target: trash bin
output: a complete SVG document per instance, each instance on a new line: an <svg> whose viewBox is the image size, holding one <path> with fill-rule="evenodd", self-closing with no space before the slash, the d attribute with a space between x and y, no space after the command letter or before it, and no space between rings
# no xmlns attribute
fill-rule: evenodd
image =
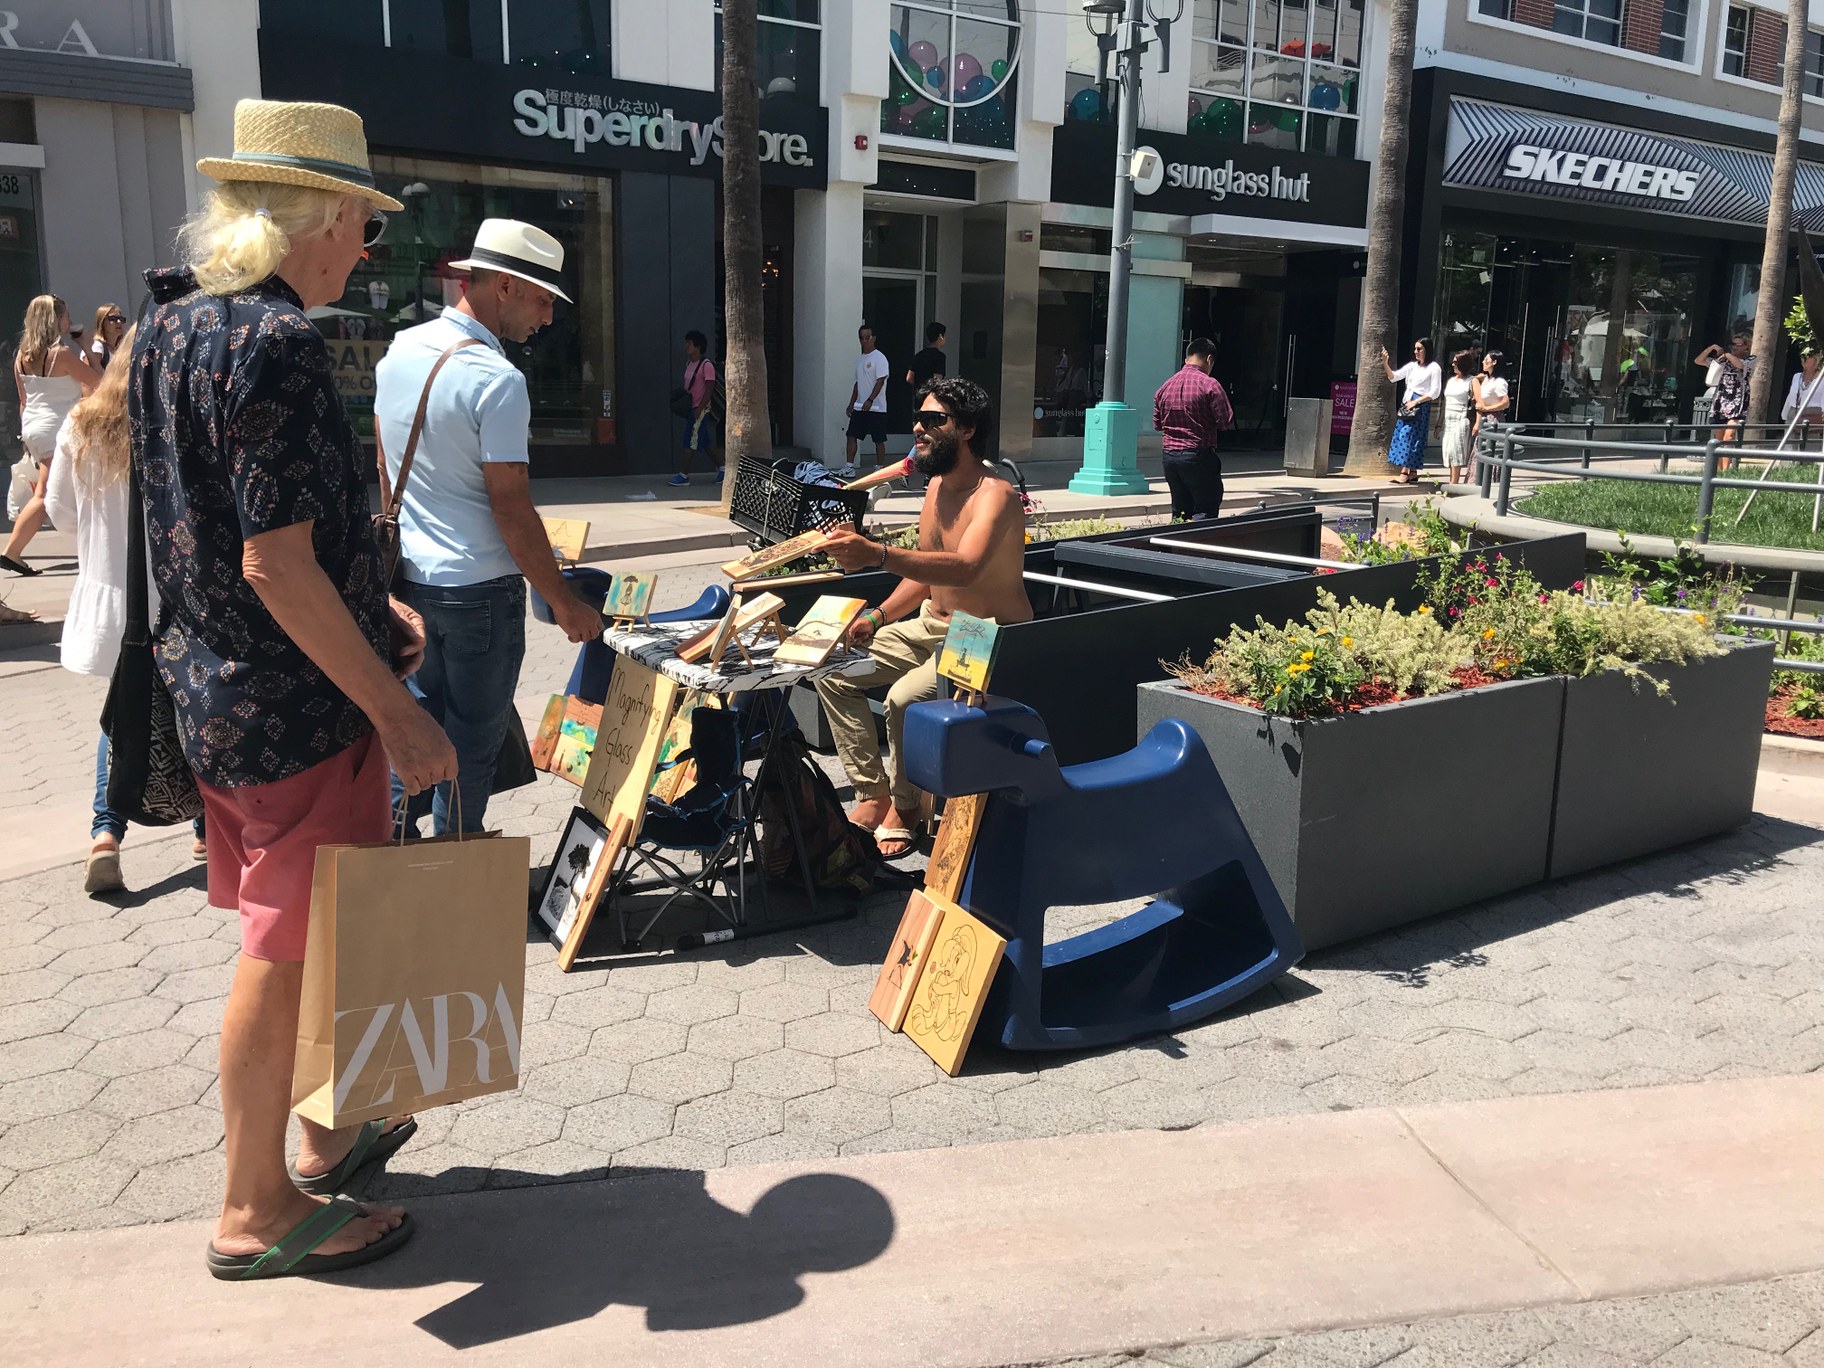
<svg viewBox="0 0 1824 1368"><path fill-rule="evenodd" d="M1328 476L1331 437L1332 401L1328 399L1290 398L1287 404L1285 434L1285 466L1287 474L1309 477Z"/></svg>

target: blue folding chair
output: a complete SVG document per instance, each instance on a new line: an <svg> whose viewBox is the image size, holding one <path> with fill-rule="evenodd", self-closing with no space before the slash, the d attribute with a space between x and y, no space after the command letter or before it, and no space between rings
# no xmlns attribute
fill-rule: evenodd
<svg viewBox="0 0 1824 1368"><path fill-rule="evenodd" d="M606 699L616 653L600 639L582 645L564 693L599 705ZM722 618L727 611L730 601L728 590L723 585L712 585L692 604L684 608L651 614L652 623L670 623ZM612 573L592 566L565 569L564 575L578 595L599 609L605 601L612 579ZM540 623L555 624L555 617L549 605L534 588L529 593L532 614Z"/></svg>

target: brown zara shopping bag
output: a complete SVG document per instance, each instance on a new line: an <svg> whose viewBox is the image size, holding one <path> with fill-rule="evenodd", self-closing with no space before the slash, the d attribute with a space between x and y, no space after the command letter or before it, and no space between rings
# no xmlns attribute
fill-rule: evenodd
<svg viewBox="0 0 1824 1368"><path fill-rule="evenodd" d="M490 834L395 844L320 847L316 857L292 1093L294 1110L307 1119L335 1128L509 1090L518 1083L526 946L526 898L529 840Z"/></svg>

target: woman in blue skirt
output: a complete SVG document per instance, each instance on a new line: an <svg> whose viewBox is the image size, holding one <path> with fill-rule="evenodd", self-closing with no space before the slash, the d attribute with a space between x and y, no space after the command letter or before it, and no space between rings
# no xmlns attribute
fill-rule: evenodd
<svg viewBox="0 0 1824 1368"><path fill-rule="evenodd" d="M1420 338L1413 346L1413 360L1397 369L1392 368L1387 348L1381 347L1381 361L1388 381L1405 385L1389 450L1388 462L1399 470L1400 483L1415 484L1423 465L1431 411L1442 393L1443 383L1440 367L1432 360L1429 339Z"/></svg>

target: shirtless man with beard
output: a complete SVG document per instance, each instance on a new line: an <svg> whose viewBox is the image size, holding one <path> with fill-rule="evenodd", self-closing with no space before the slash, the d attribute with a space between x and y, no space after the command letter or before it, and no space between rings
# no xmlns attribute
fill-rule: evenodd
<svg viewBox="0 0 1824 1368"><path fill-rule="evenodd" d="M862 675L821 680L817 686L843 766L859 798L850 820L874 832L884 857L897 859L913 851L920 796L903 771L902 725L907 706L941 696L936 661L953 612L960 611L1004 625L1030 620L1033 614L1023 583L1024 515L1016 490L991 474L982 459L993 447L993 409L987 393L972 380L941 376L924 387L915 421L914 467L930 479L921 511L917 550L891 549L849 530L838 534L824 549L848 572L887 568L903 579L880 606L861 615L850 627L848 641L869 651L875 667ZM890 759L884 766L867 694L887 685L886 716Z"/></svg>

